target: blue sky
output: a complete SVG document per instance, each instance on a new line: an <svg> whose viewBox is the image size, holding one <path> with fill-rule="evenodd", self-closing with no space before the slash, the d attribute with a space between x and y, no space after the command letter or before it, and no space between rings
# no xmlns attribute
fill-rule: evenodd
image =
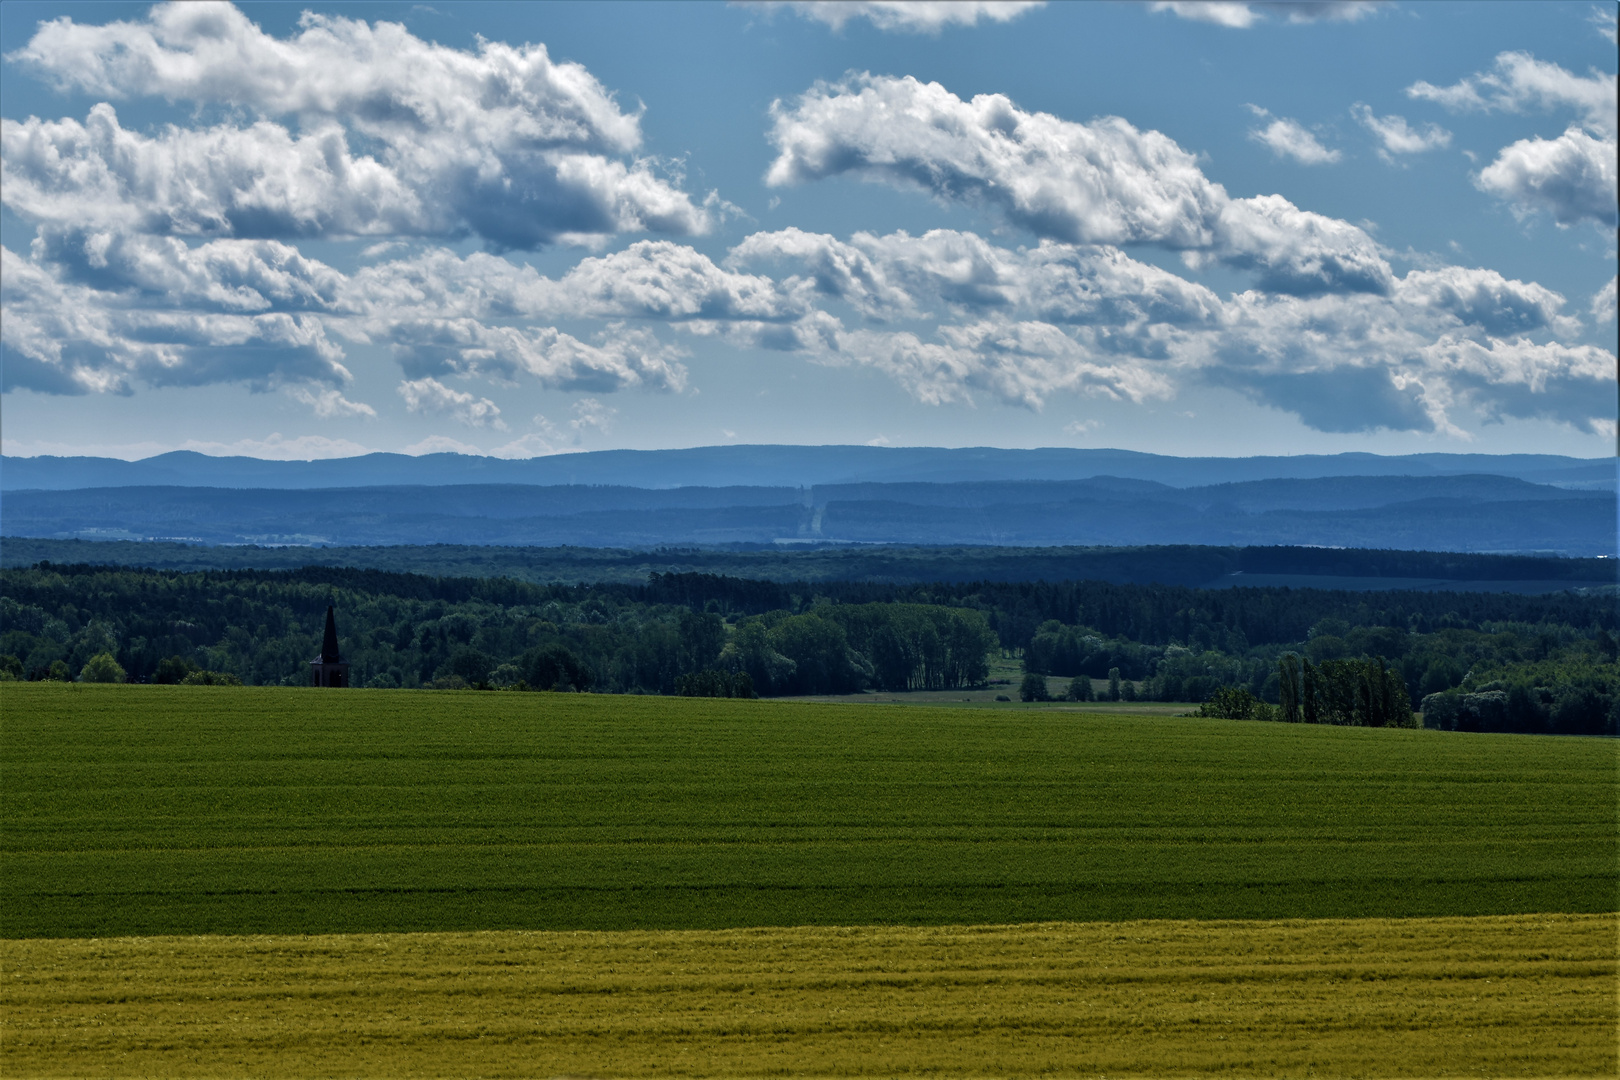
<svg viewBox="0 0 1620 1080"><path fill-rule="evenodd" d="M1453 451L1613 454L1616 422L1615 5L1586 3L590 4L34 4L1 5L4 452L138 456L179 448L282 458L450 449L518 457L573 450L772 442L1115 447L1175 454Z"/></svg>

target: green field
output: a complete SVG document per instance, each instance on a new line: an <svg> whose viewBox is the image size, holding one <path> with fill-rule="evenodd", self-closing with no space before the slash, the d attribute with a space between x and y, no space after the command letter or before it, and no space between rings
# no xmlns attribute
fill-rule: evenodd
<svg viewBox="0 0 1620 1080"><path fill-rule="evenodd" d="M587 930L1114 920L1445 916L1617 911L1616 744L1608 740L1311 727L1172 718L584 695L8 684L2 690L0 935L9 938L524 929Z"/></svg>

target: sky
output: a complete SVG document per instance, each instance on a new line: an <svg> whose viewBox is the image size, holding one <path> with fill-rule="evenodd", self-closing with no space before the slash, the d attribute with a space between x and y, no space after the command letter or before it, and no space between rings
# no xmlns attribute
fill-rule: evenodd
<svg viewBox="0 0 1620 1080"><path fill-rule="evenodd" d="M1461 452L1613 455L1616 445L1616 5L1612 3L587 3L145 4L8 2L0 6L0 440L7 455L92 454L134 459L177 449L281 459L449 451L516 457L583 450L767 443L1116 448L1180 455Z"/></svg>

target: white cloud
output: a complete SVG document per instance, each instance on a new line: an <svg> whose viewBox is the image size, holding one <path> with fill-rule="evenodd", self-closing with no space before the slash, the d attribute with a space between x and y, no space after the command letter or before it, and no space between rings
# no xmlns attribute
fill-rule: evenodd
<svg viewBox="0 0 1620 1080"><path fill-rule="evenodd" d="M318 418L346 418L360 416L373 417L377 415L375 409L366 403L347 400L339 390L296 386L287 389L289 396L311 408Z"/></svg>
<svg viewBox="0 0 1620 1080"><path fill-rule="evenodd" d="M1090 124L1072 123L1047 114L1022 112L1003 95L980 95L966 103L938 84L913 79L861 75L837 85L818 84L790 107L773 104L771 139L779 151L765 178L773 186L801 183L848 173L921 189L942 199L987 203L1036 233L1067 241L1101 243L1153 242L1175 247L1199 247L1211 241L1209 223L1225 194L1202 175L1195 158L1159 132L1142 132L1120 118L1102 118Z"/></svg>
<svg viewBox="0 0 1620 1080"><path fill-rule="evenodd" d="M1345 245L1331 237L1317 247L1308 242L1314 230L1349 226L1329 220L1291 221L1303 212L1277 197L1231 203L1248 228L1276 227L1300 241L1248 243L1253 250L1285 253L1273 267L1256 267L1281 287L1270 293L1251 292L1223 301L1209 290L1108 248L1043 242L1035 248L1001 249L972 234L939 229L921 236L856 234L847 241L797 230L755 234L733 249L731 262L780 266L783 291L810 289L821 302L846 303L871 326L849 329L837 322L791 346L819 364L865 366L883 372L924 403L971 402L980 394L1037 410L1054 395L1080 392L1139 402L1165 396L1181 384L1203 381L1236 388L1261 402L1299 415L1308 425L1333 432L1386 429L1459 432L1458 421L1471 410L1488 416L1527 413L1584 423L1592 400L1589 355L1577 352L1549 353L1545 364L1558 378L1539 383L1509 377L1509 368L1467 374L1432 349L1439 342L1515 342L1527 348L1527 334L1579 334L1579 321L1563 313L1566 299L1551 290L1482 269L1441 267L1394 278L1370 248L1362 265L1323 265L1324 253L1339 253ZM1357 294L1309 288L1311 274L1342 281L1361 274L1368 286ZM1555 385L1586 386L1586 396L1557 397Z"/></svg>
<svg viewBox="0 0 1620 1080"><path fill-rule="evenodd" d="M343 351L326 337L324 324L313 314L278 312L243 314L233 310L177 309L144 305L141 296L102 290L58 278L55 266L32 261L0 247L0 340L7 346L3 387L67 394L132 392L138 383L153 386L240 382L260 391L299 381L341 386L352 378L340 361Z"/></svg>
<svg viewBox="0 0 1620 1080"><path fill-rule="evenodd" d="M477 446L444 435L433 435L401 449L400 453L411 456L421 456L429 454L446 453L460 454L472 456L484 456L484 451Z"/></svg>
<svg viewBox="0 0 1620 1080"><path fill-rule="evenodd" d="M837 351L820 356L824 363L851 362L883 371L928 405L972 401L971 391L984 391L1003 401L1039 411L1047 397L1057 393L1078 392L1140 402L1148 398L1168 396L1172 386L1165 374L1138 360L1096 348L1096 339L1082 331L1077 337L1050 323L985 320L969 324L940 326L941 342L926 342L914 333L858 330L839 336Z"/></svg>
<svg viewBox="0 0 1620 1080"><path fill-rule="evenodd" d="M276 432L263 439L243 439L232 442L190 439L178 444L152 441L121 444L68 443L49 441L21 442L9 439L3 440L3 453L8 456L26 457L39 455L112 457L124 460L138 460L178 450L189 451L215 456L245 456L276 460L318 460L352 457L376 452L373 448L348 440L312 435L288 437Z"/></svg>
<svg viewBox="0 0 1620 1080"><path fill-rule="evenodd" d="M1478 187L1511 203L1516 212L1523 215L1545 210L1559 225L1570 225L1586 219L1612 228L1617 220L1616 140L1596 140L1578 127L1572 127L1554 141L1535 138L1520 140L1503 149L1494 162L1480 172L1474 181Z"/></svg>
<svg viewBox="0 0 1620 1080"><path fill-rule="evenodd" d="M487 456L511 459L525 459L567 452L565 448L559 447L556 440L556 434L547 424L547 430L527 434L489 451ZM544 421L544 417L536 417L540 421Z"/></svg>
<svg viewBox="0 0 1620 1080"><path fill-rule="evenodd" d="M649 329L610 324L592 345L551 327L526 328L484 324L473 319L398 316L390 314L369 319L372 340L388 342L406 375L419 376L445 374L478 375L509 383L526 374L547 388L607 392L636 387L668 391L684 390L687 370L676 359L681 350L660 341Z"/></svg>
<svg viewBox="0 0 1620 1080"><path fill-rule="evenodd" d="M1589 20L1600 35L1606 38L1612 45L1617 43L1617 13L1612 3L1602 6L1595 6Z"/></svg>
<svg viewBox="0 0 1620 1080"><path fill-rule="evenodd" d="M447 415L468 426L504 429L506 425L500 418L500 408L488 398L479 398L470 392L456 391L431 377L402 382L397 388L410 412Z"/></svg>
<svg viewBox="0 0 1620 1080"><path fill-rule="evenodd" d="M1408 155L1446 147L1451 143L1452 133L1430 122L1417 128L1410 126L1404 117L1393 115L1379 117L1365 103L1357 103L1350 108L1354 118L1377 137L1380 143L1379 154L1384 161L1393 163L1396 155Z"/></svg>
<svg viewBox="0 0 1620 1080"><path fill-rule="evenodd" d="M1509 202L1519 216L1546 211L1560 226L1587 220L1610 228L1617 222L1616 133L1618 109L1616 74L1594 71L1581 77L1554 63L1538 60L1526 52L1499 53L1493 69L1442 88L1421 80L1406 89L1410 97L1434 101L1454 111L1479 110L1521 112L1531 108L1574 110L1586 130L1572 125L1556 139L1525 138L1502 149L1494 161L1475 177L1476 186Z"/></svg>
<svg viewBox="0 0 1620 1080"><path fill-rule="evenodd" d="M916 318L941 303L963 313L1016 312L1059 323L1097 323L1120 326L1154 322L1175 324L1212 322L1220 302L1210 290L1108 247L1077 246L1044 241L1034 249L1010 250L996 247L975 234L953 230L932 230L917 238L902 231L882 236L858 232L847 243L828 235L791 229L752 235L731 250L730 262L749 263L767 262L796 270L778 284L783 291L801 297L806 291L851 303L864 316L880 321Z"/></svg>
<svg viewBox="0 0 1620 1080"><path fill-rule="evenodd" d="M1398 303L1445 312L1467 324L1497 335L1520 334L1548 330L1567 335L1579 334L1581 327L1578 320L1560 314L1567 301L1563 296L1538 284L1507 279L1493 270L1451 266L1436 270L1414 270L1399 282L1397 297Z"/></svg>
<svg viewBox="0 0 1620 1080"><path fill-rule="evenodd" d="M594 397L587 397L575 403L571 408L574 418L569 425L575 432L576 441L581 438L587 429L593 429L601 434L607 434L611 429L613 416L617 414L617 409L605 405Z"/></svg>
<svg viewBox="0 0 1620 1080"><path fill-rule="evenodd" d="M1270 17L1277 17L1294 24L1324 21L1356 21L1373 13L1386 4L1385 0L1153 0L1148 5L1153 12L1170 12L1181 18L1241 29L1248 28Z"/></svg>
<svg viewBox="0 0 1620 1080"><path fill-rule="evenodd" d="M1002 95L981 95L966 103L936 83L860 74L839 85L817 85L790 107L774 104L772 139L779 151L766 176L771 185L786 185L846 174L922 190L939 199L988 205L1036 235L1072 243L1114 244L1151 243L1262 270L1271 286L1298 290L1387 288L1389 272L1370 237L1358 227L1299 210L1278 195L1237 201L1203 175L1195 158L1162 133L1140 131L1120 118L1104 118L1082 125L1046 114L1022 112Z"/></svg>
<svg viewBox="0 0 1620 1080"><path fill-rule="evenodd" d="M413 257L363 268L353 278L342 298L355 310L406 313L431 311L440 316L475 318L655 318L672 321L702 318L785 319L804 314L803 306L782 295L770 278L724 271L692 248L665 241L642 241L611 255L583 259L559 280L543 277L530 267L480 252L462 258L445 248L432 249Z"/></svg>
<svg viewBox="0 0 1620 1080"><path fill-rule="evenodd" d="M1590 311L1595 321L1602 322L1614 321L1616 317L1617 299L1617 279L1612 277L1610 281L1596 292L1591 299Z"/></svg>
<svg viewBox="0 0 1620 1080"><path fill-rule="evenodd" d="M1342 152L1322 146L1313 133L1294 120L1275 116L1265 127L1251 130L1249 134L1250 139L1268 147L1277 158L1287 158L1306 165L1332 164L1342 159ZM1250 104L1250 109L1263 119L1272 116L1267 110Z"/></svg>
<svg viewBox="0 0 1620 1080"><path fill-rule="evenodd" d="M1530 53L1514 51L1498 54L1493 70L1468 77L1444 88L1421 80L1405 90L1410 98L1434 101L1453 111L1483 110L1521 112L1532 107L1573 109L1581 115L1583 124L1592 131L1612 139L1617 129L1617 76L1593 70L1588 77L1576 75L1554 63L1537 60Z"/></svg>
<svg viewBox="0 0 1620 1080"><path fill-rule="evenodd" d="M217 240L193 246L177 238L148 236L124 231L63 226L39 228L31 250L32 259L66 280L82 284L146 307L189 308L238 313L277 311L339 311L343 306L339 294L346 281L343 274L316 260L305 258L295 246L268 240Z"/></svg>
<svg viewBox="0 0 1620 1080"><path fill-rule="evenodd" d="M1007 22L1030 10L1044 6L1046 0L786 0L786 2L766 2L745 5L767 9L787 8L802 16L839 30L853 19L865 19L881 30L937 34L946 26L973 26L983 21Z"/></svg>
<svg viewBox="0 0 1620 1080"><path fill-rule="evenodd" d="M227 3L157 4L143 21L81 26L65 16L42 24L28 44L8 57L66 88L111 97L152 97L246 108L262 117L246 127L169 128L150 138L121 128L110 104L97 104L83 126L72 120L5 122L6 205L34 220L124 225L145 231L227 236L453 235L470 230L497 246L526 248L566 239L631 231L704 232L710 215L641 158L624 159L640 146L639 116L622 112L611 94L581 64L552 61L544 46L481 41L475 53L423 42L400 25L304 13L299 34L287 39L272 38ZM297 136L270 118L297 117ZM355 138L376 149L375 156L351 151Z"/></svg>
<svg viewBox="0 0 1620 1080"><path fill-rule="evenodd" d="M1279 194L1230 201L1223 207L1217 222L1217 242L1211 255L1227 264L1257 271L1262 288L1281 293L1356 292L1388 293L1394 276L1373 239L1356 225L1300 209ZM1200 252L1187 252L1187 260L1197 263Z"/></svg>

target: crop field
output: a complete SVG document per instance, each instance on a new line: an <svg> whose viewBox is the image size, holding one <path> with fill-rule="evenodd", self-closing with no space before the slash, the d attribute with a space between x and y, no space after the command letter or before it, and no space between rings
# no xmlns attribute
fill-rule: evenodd
<svg viewBox="0 0 1620 1080"><path fill-rule="evenodd" d="M713 929L755 926L984 924L1135 919L1341 918L1616 912L1616 744L1609 740L1335 728L1174 718L558 694L10 684L3 690L0 935L6 938L497 930Z"/></svg>
<svg viewBox="0 0 1620 1080"><path fill-rule="evenodd" d="M155 937L92 941L53 939L0 942L4 968L4 1059L6 1075L295 1076L819 1075L1614 1076L1616 937L1612 915L1244 922L1047 923L1016 926L811 928L698 931L516 932L290 937Z"/></svg>

